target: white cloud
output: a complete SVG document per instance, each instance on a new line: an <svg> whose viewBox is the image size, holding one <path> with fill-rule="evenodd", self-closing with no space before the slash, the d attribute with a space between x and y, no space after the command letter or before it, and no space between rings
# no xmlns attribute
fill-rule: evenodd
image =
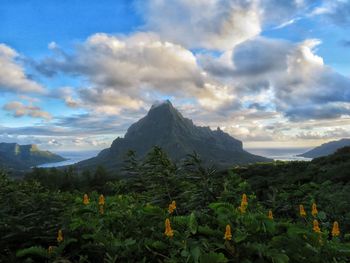
<svg viewBox="0 0 350 263"><path fill-rule="evenodd" d="M298 17L294 18L284 22L281 24L275 27L275 29L281 29L289 26L296 23L297 22L302 19L301 17Z"/></svg>
<svg viewBox="0 0 350 263"><path fill-rule="evenodd" d="M127 37L120 37L104 34L96 34L88 38L73 54L60 57L55 57L44 60L38 67L43 73L48 72L52 73L57 71L76 76L80 75L89 81L89 86L77 89L77 99L72 93L72 89L63 89L60 96L65 100L66 104L78 105L109 114L118 114L125 109L138 110L149 106L157 97L170 96L177 98L195 98L201 105L210 105L210 108L218 108L235 99L229 88L209 79L197 63L197 59L192 52L178 45L162 40L154 33L138 33Z"/></svg>
<svg viewBox="0 0 350 263"><path fill-rule="evenodd" d="M143 14L146 22L144 29L156 32L169 41L183 45L188 48L202 48L220 50L224 51L233 48L237 45L255 37L259 35L264 28L271 25L274 27L278 26L283 27L295 22L300 19L299 15L308 10L313 1L309 0L282 1L280 0L194 0L190 1L186 0L149 0L143 1L139 0L139 5L140 13Z"/></svg>
<svg viewBox="0 0 350 263"><path fill-rule="evenodd" d="M2 91L19 93L23 92L30 93L34 92L35 93L40 93L44 92L44 88L36 82L28 78L25 73L24 68L15 60L18 56L16 51L4 44L0 44L0 92Z"/></svg>
<svg viewBox="0 0 350 263"><path fill-rule="evenodd" d="M350 97L350 92L348 88L350 84L350 79L338 74L325 64L322 58L315 53L320 41L315 39L310 39L296 44L284 41L267 39L260 37L237 46L233 51L231 64L225 64L222 60L207 56L199 58L205 70L214 78L234 88L237 96L243 98L265 96L261 94L269 94L268 104L294 121L301 119L310 119L335 118L350 114L348 104Z"/></svg>
<svg viewBox="0 0 350 263"><path fill-rule="evenodd" d="M146 20L146 28L157 32L170 41L181 44L187 47L203 48L224 50L229 49L238 44L257 35L261 32L261 15L258 6L258 1L234 0L211 0L207 1L199 0L194 0L190 1L184 0L152 0L141 2L141 7Z"/></svg>

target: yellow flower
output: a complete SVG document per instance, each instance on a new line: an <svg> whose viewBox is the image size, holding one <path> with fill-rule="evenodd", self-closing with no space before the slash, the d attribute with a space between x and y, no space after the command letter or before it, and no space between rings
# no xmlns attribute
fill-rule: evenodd
<svg viewBox="0 0 350 263"><path fill-rule="evenodd" d="M226 240L230 240L232 239L231 228L229 224L225 226L227 227L226 228L224 238Z"/></svg>
<svg viewBox="0 0 350 263"><path fill-rule="evenodd" d="M269 210L268 214L268 218L272 220L273 220L273 214L272 210Z"/></svg>
<svg viewBox="0 0 350 263"><path fill-rule="evenodd" d="M64 240L63 235L63 233L61 229L58 231L57 240L59 243L63 241Z"/></svg>
<svg viewBox="0 0 350 263"><path fill-rule="evenodd" d="M48 249L48 254L52 254L54 246L53 248L53 246L49 246Z"/></svg>
<svg viewBox="0 0 350 263"><path fill-rule="evenodd" d="M89 198L87 194L84 194L83 199L83 203L84 205L88 205L89 203Z"/></svg>
<svg viewBox="0 0 350 263"><path fill-rule="evenodd" d="M299 205L299 212L301 217L306 217L306 213L303 205Z"/></svg>
<svg viewBox="0 0 350 263"><path fill-rule="evenodd" d="M167 218L165 221L165 230L164 234L168 237L173 237L174 235L174 233L172 229L170 224L170 220Z"/></svg>
<svg viewBox="0 0 350 263"><path fill-rule="evenodd" d="M247 197L245 193L244 195L243 193L241 201L241 205L240 205L239 209L241 213L245 213L248 205Z"/></svg>
<svg viewBox="0 0 350 263"><path fill-rule="evenodd" d="M315 203L313 203L312 206L312 212L311 212L314 218L315 217L316 217L318 213L317 207Z"/></svg>
<svg viewBox="0 0 350 263"><path fill-rule="evenodd" d="M321 233L321 232L318 221L316 219L314 220L313 221L313 231L316 233Z"/></svg>
<svg viewBox="0 0 350 263"><path fill-rule="evenodd" d="M99 205L103 205L101 206L105 205L105 198L102 193L99 197Z"/></svg>
<svg viewBox="0 0 350 263"><path fill-rule="evenodd" d="M176 208L176 201L172 201L171 205L170 203L168 209L169 214L172 214Z"/></svg>
<svg viewBox="0 0 350 263"><path fill-rule="evenodd" d="M333 225L332 232L332 236L335 237L339 236L340 234L339 225L337 221L335 221Z"/></svg>

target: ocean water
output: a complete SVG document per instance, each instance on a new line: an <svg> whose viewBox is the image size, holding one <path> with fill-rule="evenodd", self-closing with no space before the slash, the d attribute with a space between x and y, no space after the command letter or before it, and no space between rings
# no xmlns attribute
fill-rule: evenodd
<svg viewBox="0 0 350 263"><path fill-rule="evenodd" d="M101 151L99 150L96 150L92 151L56 151L55 153L67 159L67 160L60 162L44 164L38 166L38 167L43 168L47 168L63 166L71 165L81 161L84 160L94 157Z"/></svg>
<svg viewBox="0 0 350 263"><path fill-rule="evenodd" d="M254 154L270 158L275 160L288 161L308 161L313 160L309 158L299 157L297 155L305 152L311 149L309 148L246 148L247 151ZM69 160L60 162L44 164L37 167L47 168L63 166L70 165L74 164L80 161L88 159L96 156L101 150L95 150L93 151L80 151L68 152L70 151L54 152Z"/></svg>
<svg viewBox="0 0 350 263"><path fill-rule="evenodd" d="M275 160L288 161L311 161L312 159L311 158L307 158L296 156L303 153L311 149L309 148L247 148L244 150L246 150L251 153L254 154L270 158Z"/></svg>

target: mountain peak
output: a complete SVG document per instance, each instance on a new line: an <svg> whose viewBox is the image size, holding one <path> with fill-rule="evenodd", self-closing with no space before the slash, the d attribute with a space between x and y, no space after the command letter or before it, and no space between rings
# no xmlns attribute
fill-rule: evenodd
<svg viewBox="0 0 350 263"><path fill-rule="evenodd" d="M166 107L173 108L173 106L171 102L169 101L171 100L166 99L168 100L158 101L157 101L152 105L150 110L160 107Z"/></svg>
<svg viewBox="0 0 350 263"><path fill-rule="evenodd" d="M182 115L177 109L173 107L172 103L168 100L164 100L166 101L160 101L153 104L146 116L145 118L149 120L153 120L153 122L157 122L157 123L161 122L165 123L181 121L184 121L184 117Z"/></svg>
<svg viewBox="0 0 350 263"><path fill-rule="evenodd" d="M214 165L224 167L234 164L250 163L262 161L270 161L268 159L250 154L243 149L242 142L232 137L220 129L213 131L208 127L203 127L197 126L189 119L185 117L168 101L158 102L153 105L145 117L136 122L129 127L124 137L115 139L110 148L102 151L97 157L78 163L79 169L85 169L99 164L103 165L108 169L120 169L123 164L123 160L128 150L134 150L141 159L155 146L159 146L174 160L178 161L182 160L195 151L207 165L216 164Z"/></svg>

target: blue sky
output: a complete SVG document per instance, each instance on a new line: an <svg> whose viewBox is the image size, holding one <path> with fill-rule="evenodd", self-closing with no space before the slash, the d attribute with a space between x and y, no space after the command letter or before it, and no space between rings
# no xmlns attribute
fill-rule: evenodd
<svg viewBox="0 0 350 263"><path fill-rule="evenodd" d="M11 46L17 50L29 56L41 56L47 53L47 49L48 43L54 41L65 47L70 48L72 44L85 40L89 36L97 32L114 33L127 33L132 31L142 24L142 18L136 14L136 10L132 1L126 0L120 0L116 1L110 0L99 1L93 0L52 0L43 2L39 0L19 0L13 1L9 0L1 1L0 11L1 17L1 41Z"/></svg>
<svg viewBox="0 0 350 263"><path fill-rule="evenodd" d="M218 126L244 142L247 147L311 147L326 141L349 137L350 91L350 39L349 34L350 0L321 0L317 1L301 0L282 1L272 0L213 0L209 1L161 0L132 1L128 0L53 0L49 1L29 0L3 0L0 4L0 83L0 141L38 144L43 148L54 150L80 150L101 149L109 146L113 139L124 134L128 126L144 115L156 100L170 99L179 110L198 124L214 128Z"/></svg>

